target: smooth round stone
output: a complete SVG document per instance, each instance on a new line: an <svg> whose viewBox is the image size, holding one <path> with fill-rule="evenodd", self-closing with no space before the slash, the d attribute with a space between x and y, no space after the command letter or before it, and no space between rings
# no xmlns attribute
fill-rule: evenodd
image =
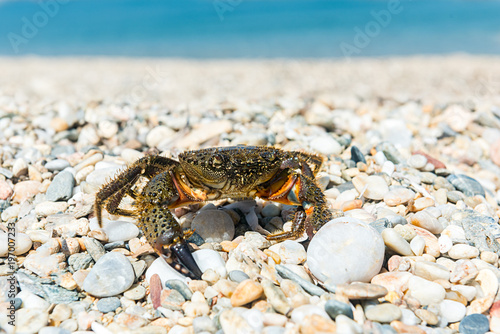
<svg viewBox="0 0 500 334"><path fill-rule="evenodd" d="M160 257L155 260L146 271L146 281L150 282L151 277L155 274L159 275L162 286L165 286L165 282L172 279L180 279L186 281L187 277L181 274L173 268L168 264L166 263L164 259Z"/></svg>
<svg viewBox="0 0 500 334"><path fill-rule="evenodd" d="M303 245L295 241L289 240L285 240L284 242L280 242L268 248L270 250L276 253L280 256L281 263L286 264L301 264L307 260L307 255Z"/></svg>
<svg viewBox="0 0 500 334"><path fill-rule="evenodd" d="M436 314L426 309L417 309L416 311L415 309L415 314L425 323L432 326L437 324L439 320Z"/></svg>
<svg viewBox="0 0 500 334"><path fill-rule="evenodd" d="M479 250L476 248L472 246L464 244L457 244L452 246L450 250L448 251L448 255L453 259L470 259L475 258L479 256Z"/></svg>
<svg viewBox="0 0 500 334"><path fill-rule="evenodd" d="M351 160L352 160L356 163L361 162L366 164L366 160L363 154L358 147L353 145L351 148Z"/></svg>
<svg viewBox="0 0 500 334"><path fill-rule="evenodd" d="M206 242L219 242L226 240L232 240L234 236L235 230L234 224L232 219L226 212L219 210L203 210L194 219L191 224L191 228L195 230Z"/></svg>
<svg viewBox="0 0 500 334"><path fill-rule="evenodd" d="M165 282L165 287L176 290L182 295L184 299L189 300L191 300L193 293L185 282L184 280L174 279Z"/></svg>
<svg viewBox="0 0 500 334"><path fill-rule="evenodd" d="M193 324L192 322L194 333L203 333L201 332L215 333L217 329L215 324L213 320L210 317L206 316L200 316L193 319Z"/></svg>
<svg viewBox="0 0 500 334"><path fill-rule="evenodd" d="M99 311L103 313L114 312L117 308L121 306L121 303L119 298L115 297L109 297L105 298L101 298L96 304L97 307Z"/></svg>
<svg viewBox="0 0 500 334"><path fill-rule="evenodd" d="M23 290L17 294L16 298L21 300L25 308L34 308L42 310L46 310L50 307L50 303L44 299L27 290Z"/></svg>
<svg viewBox="0 0 500 334"><path fill-rule="evenodd" d="M408 160L408 165L416 169L421 169L425 167L428 161L426 157L422 155L418 154L413 154Z"/></svg>
<svg viewBox="0 0 500 334"><path fill-rule="evenodd" d="M160 125L161 126L157 126L149 131L146 137L146 143L148 147L157 147L160 143L166 139L171 138L175 133L176 132L168 127Z"/></svg>
<svg viewBox="0 0 500 334"><path fill-rule="evenodd" d="M85 279L82 288L91 295L98 297L110 297L122 293L131 287L135 279L135 274L132 266L127 258L122 253L112 252L106 254L99 259L94 266Z"/></svg>
<svg viewBox="0 0 500 334"><path fill-rule="evenodd" d="M322 136L316 137L310 142L310 146L313 150L322 154L326 156L331 155L339 155L342 150L342 146L333 138L330 136L324 135Z"/></svg>
<svg viewBox="0 0 500 334"><path fill-rule="evenodd" d="M423 305L437 304L444 300L446 294L445 290L442 286L438 284L416 276L412 276L408 281L408 288L411 296L415 298Z"/></svg>
<svg viewBox="0 0 500 334"><path fill-rule="evenodd" d="M466 306L461 303L456 301L445 299L439 304L439 308L441 316L445 318L449 322L447 323L452 323L460 321L465 317L466 313Z"/></svg>
<svg viewBox="0 0 500 334"><path fill-rule="evenodd" d="M396 230L389 228L382 231L381 235L386 246L398 254L405 256L412 256L413 254L410 245Z"/></svg>
<svg viewBox="0 0 500 334"><path fill-rule="evenodd" d="M331 318L334 321L336 317L341 314L353 319L353 313L352 308L349 304L332 299L329 299L325 304L325 310Z"/></svg>
<svg viewBox="0 0 500 334"><path fill-rule="evenodd" d="M315 277L324 282L328 279L331 284L338 284L349 283L354 281L365 282L369 282L373 276L379 273L384 258L385 250L384 242L380 234L372 227L357 219L350 217L342 217L333 220L324 225L316 234L310 243L307 252L307 264L311 272Z"/></svg>
<svg viewBox="0 0 500 334"><path fill-rule="evenodd" d="M426 211L420 211L412 215L409 220L411 224L425 229L434 234L438 234L442 232L444 228L439 220L434 217Z"/></svg>
<svg viewBox="0 0 500 334"><path fill-rule="evenodd" d="M371 175L369 176L365 174L360 174L353 178L352 182L358 192L363 194L362 195L366 198L374 200L383 200L384 196L389 192L389 188L384 178L380 176L376 175Z"/></svg>
<svg viewBox="0 0 500 334"><path fill-rule="evenodd" d="M229 272L228 277L231 281L239 283L245 280L250 278L246 273L240 270L233 270Z"/></svg>
<svg viewBox="0 0 500 334"><path fill-rule="evenodd" d="M118 164L105 165L108 167L98 168L96 164L96 169L92 172L86 177L86 181L92 188L99 189L102 185L107 183L111 179L117 175L119 171L123 169L123 166Z"/></svg>
<svg viewBox="0 0 500 334"><path fill-rule="evenodd" d="M124 297L125 297L131 300L140 300L144 297L146 293L146 289L143 286L139 285L135 287L124 292Z"/></svg>
<svg viewBox="0 0 500 334"><path fill-rule="evenodd" d="M4 180L0 180L0 200L6 200L10 198L11 197L13 193L13 189L12 188L8 182ZM0 211L2 211L1 208Z"/></svg>
<svg viewBox="0 0 500 334"><path fill-rule="evenodd" d="M44 167L48 170L52 172L55 171L60 171L70 166L70 164L67 160L61 159L56 159L46 163Z"/></svg>
<svg viewBox="0 0 500 334"><path fill-rule="evenodd" d="M460 333L465 334L483 334L489 331L489 327L490 327L488 319L485 315L481 314L472 314L467 316L460 322L459 329Z"/></svg>
<svg viewBox="0 0 500 334"><path fill-rule="evenodd" d="M209 249L201 249L191 254L195 261L202 272L203 273L210 269L216 272L221 278L225 278L227 274L227 271L225 266L225 262L222 258L220 254L216 251Z"/></svg>
<svg viewBox="0 0 500 334"><path fill-rule="evenodd" d="M417 325L422 322L421 321L417 316L416 316L414 312L408 309L402 308L401 311L402 315L400 319L400 321L406 325L412 326Z"/></svg>
<svg viewBox="0 0 500 334"><path fill-rule="evenodd" d="M385 194L383 199L385 203L389 206L396 206L398 205L407 203L409 201L414 198L415 194L412 190L402 186L394 186L396 187L391 187L389 191Z"/></svg>
<svg viewBox="0 0 500 334"><path fill-rule="evenodd" d="M272 203L268 203L262 210L262 212L261 212L264 217L272 217L279 216L281 212L281 209L276 205Z"/></svg>
<svg viewBox="0 0 500 334"><path fill-rule="evenodd" d="M383 303L385 304L376 305L367 309L365 312L366 318L372 321L387 323L389 323L392 321L400 319L402 315L401 310L395 305L388 303Z"/></svg>
<svg viewBox="0 0 500 334"><path fill-rule="evenodd" d="M19 182L14 185L14 195L12 199L13 203L21 203L30 198L36 195L40 192L41 182L37 181L33 181L29 180L30 181L23 181Z"/></svg>
<svg viewBox="0 0 500 334"><path fill-rule="evenodd" d="M387 161L383 163L381 170L381 172L386 174L390 176L394 173L395 169L395 167L394 163L390 161Z"/></svg>
<svg viewBox="0 0 500 334"><path fill-rule="evenodd" d="M344 295L350 299L373 299L380 298L384 296L389 292L384 286L374 284L357 282L354 282L349 284L339 284L335 286L335 290L333 289L335 292ZM330 287L328 280L325 284L325 287Z"/></svg>
<svg viewBox="0 0 500 334"><path fill-rule="evenodd" d="M30 238L27 234L21 233L17 233L16 232L13 255L21 255L29 251L32 246L32 242ZM0 257L6 257L9 253L8 234L0 231Z"/></svg>
<svg viewBox="0 0 500 334"><path fill-rule="evenodd" d="M451 249L453 245L453 241L452 240L449 236L445 235L441 235L438 239L440 250L441 253L446 253Z"/></svg>
<svg viewBox="0 0 500 334"><path fill-rule="evenodd" d="M66 201L72 197L73 192L73 188L75 184L75 180L73 174L67 171L63 171L56 175L49 186L46 193L46 200L55 202L62 200Z"/></svg>
<svg viewBox="0 0 500 334"><path fill-rule="evenodd" d="M466 196L460 191L459 191L453 190L455 191L449 191L446 193L447 199L449 202L453 203L457 203L458 201L465 200Z"/></svg>
<svg viewBox="0 0 500 334"><path fill-rule="evenodd" d="M286 297L283 291L271 281L267 279L261 280L261 286L263 287L265 296L267 297L268 302L272 305L273 309L279 313L286 315L290 310L291 308L289 300Z"/></svg>
<svg viewBox="0 0 500 334"><path fill-rule="evenodd" d="M63 212L67 209L68 205L66 202L57 202L45 201L40 203L35 206L35 213L39 216L46 217L50 215L55 214L59 212Z"/></svg>

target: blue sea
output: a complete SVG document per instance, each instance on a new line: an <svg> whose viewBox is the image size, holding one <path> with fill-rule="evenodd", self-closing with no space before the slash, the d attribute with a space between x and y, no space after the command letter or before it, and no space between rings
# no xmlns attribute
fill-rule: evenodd
<svg viewBox="0 0 500 334"><path fill-rule="evenodd" d="M397 55L465 53L478 54L500 54L500 1L414 0L331 0L104 0L82 0L4 1L0 2L0 55L27 55L32 54L48 56L73 55L93 55L157 57L220 58L264 58L287 57L315 58L334 57L363 57Z"/></svg>

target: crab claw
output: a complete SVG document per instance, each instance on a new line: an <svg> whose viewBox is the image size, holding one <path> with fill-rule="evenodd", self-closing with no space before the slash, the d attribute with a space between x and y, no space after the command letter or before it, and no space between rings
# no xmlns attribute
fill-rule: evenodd
<svg viewBox="0 0 500 334"><path fill-rule="evenodd" d="M188 276L194 279L200 279L202 274L202 273L194 259L189 248L188 243L184 240L171 244L164 242L163 238L160 237L156 243L156 247L157 251L161 256L169 265L180 273L184 275Z"/></svg>

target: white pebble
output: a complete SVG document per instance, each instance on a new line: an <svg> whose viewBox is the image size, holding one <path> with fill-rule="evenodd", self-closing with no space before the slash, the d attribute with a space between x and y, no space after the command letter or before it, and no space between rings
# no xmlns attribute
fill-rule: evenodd
<svg viewBox="0 0 500 334"><path fill-rule="evenodd" d="M270 247L269 246L269 250L273 251L279 255L282 263L285 264L301 264L306 261L307 255L303 245L295 241L291 240L286 240L283 242L281 242Z"/></svg>
<svg viewBox="0 0 500 334"><path fill-rule="evenodd" d="M191 254L198 265L200 269L203 273L209 269L213 270L218 274L220 278L224 278L228 275L225 266L225 262L222 258L220 254L216 251L209 249L201 249Z"/></svg>
<svg viewBox="0 0 500 334"><path fill-rule="evenodd" d="M452 246L450 250L448 251L448 255L453 259L470 259L475 258L480 255L479 254L479 250L476 248L472 246L464 244L457 244L453 246Z"/></svg>

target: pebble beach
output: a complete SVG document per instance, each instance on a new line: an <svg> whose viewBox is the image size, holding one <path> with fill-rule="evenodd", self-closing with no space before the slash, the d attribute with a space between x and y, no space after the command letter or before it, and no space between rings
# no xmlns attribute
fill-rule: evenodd
<svg viewBox="0 0 500 334"><path fill-rule="evenodd" d="M500 244L500 57L452 55L338 60L198 60L103 58L0 58L0 332L54 334L79 333L237 334L390 333L500 333L499 257ZM316 179L335 218L320 229L310 241L306 237L277 243L268 241L264 235L290 229L294 207L260 200L223 200L173 209L182 228L196 230L189 240L194 257L204 275L197 281L179 274L154 252L132 217L113 216L104 211L104 226L100 228L93 212L96 191L130 164L153 152L174 159L183 150L240 145L261 145L320 154L327 158ZM122 201L122 208L134 209L134 201L129 196ZM7 239L15 229L15 245Z"/></svg>

